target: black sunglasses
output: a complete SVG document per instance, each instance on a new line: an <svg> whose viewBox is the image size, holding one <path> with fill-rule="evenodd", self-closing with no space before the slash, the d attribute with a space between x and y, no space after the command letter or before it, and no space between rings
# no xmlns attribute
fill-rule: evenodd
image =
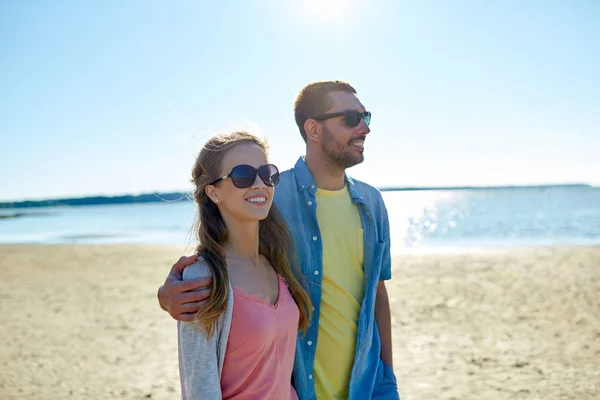
<svg viewBox="0 0 600 400"><path fill-rule="evenodd" d="M235 186L238 188L246 188L250 187L254 184L257 174L266 186L273 187L277 185L279 181L279 170L274 164L267 164L261 166L257 169L249 165L240 165L233 167L230 173L210 183L210 185L214 185L219 182L230 178Z"/></svg>
<svg viewBox="0 0 600 400"><path fill-rule="evenodd" d="M349 127L356 127L360 122L362 118L365 122L368 127L371 119L371 112L365 111L366 112L361 112L354 110L345 110L347 111L325 114L312 118L318 121L321 121L340 116L344 116L346 125Z"/></svg>

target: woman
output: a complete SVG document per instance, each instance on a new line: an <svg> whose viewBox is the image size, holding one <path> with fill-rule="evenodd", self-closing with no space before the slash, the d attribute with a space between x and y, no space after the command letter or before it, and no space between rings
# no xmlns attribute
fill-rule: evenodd
<svg viewBox="0 0 600 400"><path fill-rule="evenodd" d="M274 165L268 164L266 143L248 132L235 132L210 138L201 151L192 172L192 181L195 185L194 198L198 208L198 216L195 228L199 244L197 250L199 261L184 270L183 279L187 280L212 275L212 293L206 305L198 312L193 323L178 322L179 358L182 399L298 399L291 380L297 332L308 328L310 299L292 272L289 255L294 246L286 224L273 203L274 188L279 180L279 171Z"/></svg>

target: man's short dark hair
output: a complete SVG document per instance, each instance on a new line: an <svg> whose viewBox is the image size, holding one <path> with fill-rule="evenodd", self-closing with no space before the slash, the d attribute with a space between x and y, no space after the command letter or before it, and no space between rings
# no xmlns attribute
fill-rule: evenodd
<svg viewBox="0 0 600 400"><path fill-rule="evenodd" d="M331 107L329 96L330 92L342 91L347 92L352 94L356 94L356 90L348 83L341 81L320 81L311 83L304 87L296 97L294 105L295 121L305 142L307 141L307 135L304 129L305 122L309 119L324 114Z"/></svg>

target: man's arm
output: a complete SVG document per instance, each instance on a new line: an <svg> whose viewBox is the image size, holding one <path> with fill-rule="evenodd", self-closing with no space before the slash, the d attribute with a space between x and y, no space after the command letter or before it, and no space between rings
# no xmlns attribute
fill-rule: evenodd
<svg viewBox="0 0 600 400"><path fill-rule="evenodd" d="M391 317L389 301L387 292L384 281L379 281L378 286L375 303L375 318L380 336L381 346L381 352L380 356L383 362L393 369L392 342Z"/></svg>
<svg viewBox="0 0 600 400"><path fill-rule="evenodd" d="M182 279L182 274L185 267L192 264L197 261L197 256L191 256L189 257L181 257L172 267L163 285L158 289L157 296L161 308L169 313L175 319L180 321L189 322L193 320L194 316L201 306L210 295L210 287L212 279L209 277L184 281Z"/></svg>

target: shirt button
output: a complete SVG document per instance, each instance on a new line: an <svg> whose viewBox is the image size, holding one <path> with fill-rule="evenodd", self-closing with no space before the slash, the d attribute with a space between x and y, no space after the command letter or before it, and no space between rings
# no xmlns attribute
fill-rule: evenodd
<svg viewBox="0 0 600 400"><path fill-rule="evenodd" d="M307 203L310 207L312 205L312 201L308 201Z"/></svg>
<svg viewBox="0 0 600 400"><path fill-rule="evenodd" d="M312 380L313 378L312 374L311 374L308 376L309 380Z"/></svg>
<svg viewBox="0 0 600 400"><path fill-rule="evenodd" d="M314 275L319 275L319 271L314 271Z"/></svg>
<svg viewBox="0 0 600 400"><path fill-rule="evenodd" d="M311 188L313 188L314 190L315 186L314 183L313 185L312 183Z"/></svg>
<svg viewBox="0 0 600 400"><path fill-rule="evenodd" d="M312 341L308 341L307 343L310 347L312 345Z"/></svg>
<svg viewBox="0 0 600 400"><path fill-rule="evenodd" d="M312 240L313 238L313 241L317 241L318 237L317 239L317 236L313 236Z"/></svg>

